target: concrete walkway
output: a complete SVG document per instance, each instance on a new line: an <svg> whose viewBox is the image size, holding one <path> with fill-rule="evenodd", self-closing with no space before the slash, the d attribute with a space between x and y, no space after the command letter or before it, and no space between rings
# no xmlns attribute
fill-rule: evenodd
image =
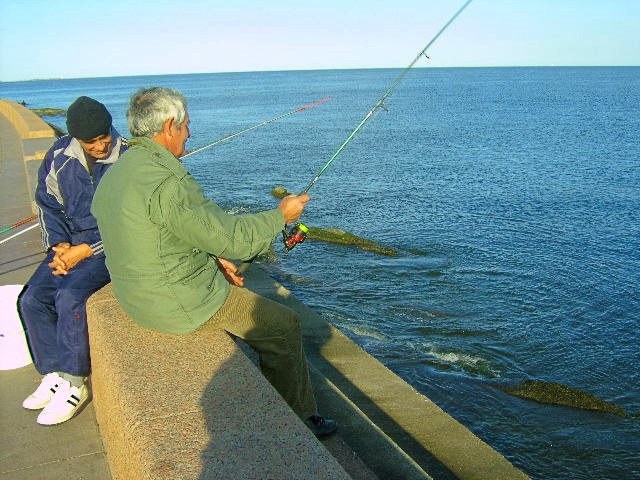
<svg viewBox="0 0 640 480"><path fill-rule="evenodd" d="M18 369L0 371L0 479L5 480L63 479L112 480L108 466L91 402L73 421L54 428L46 428L38 425L35 420L38 413L21 409L21 401L38 386L41 377L31 364ZM33 215L32 202L33 194L27 178L27 169L40 164L42 150L46 151L55 139L52 135L35 139L23 138L6 116L0 114L0 226L6 227ZM0 245L0 292L7 285L23 285L44 257L39 228L35 228ZM31 222L1 236L1 241L35 223Z"/></svg>

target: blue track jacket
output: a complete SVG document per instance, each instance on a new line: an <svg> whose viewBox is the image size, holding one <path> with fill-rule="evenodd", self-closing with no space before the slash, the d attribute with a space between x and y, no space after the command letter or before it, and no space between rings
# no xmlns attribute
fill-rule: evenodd
<svg viewBox="0 0 640 480"><path fill-rule="evenodd" d="M83 149L77 139L67 135L57 140L47 153L38 171L38 183L35 196L39 221L41 226L43 247L47 250L61 242L68 242L74 245L85 243L91 247L95 255L103 252L102 242L96 219L90 211L92 201L96 187L107 170L127 148L127 142L113 127L111 131L113 145L112 152L108 158L96 161L90 176Z"/></svg>

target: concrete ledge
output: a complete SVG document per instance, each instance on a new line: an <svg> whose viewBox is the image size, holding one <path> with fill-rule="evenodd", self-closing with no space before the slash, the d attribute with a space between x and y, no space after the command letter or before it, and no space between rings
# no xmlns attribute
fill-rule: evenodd
<svg viewBox="0 0 640 480"><path fill-rule="evenodd" d="M134 324L121 309L108 285L88 299L87 308L92 361L92 383L94 407L114 480L261 478L298 479L350 479L345 471L297 417L257 368L225 331L205 327L189 335L164 334L144 329Z"/></svg>
<svg viewBox="0 0 640 480"><path fill-rule="evenodd" d="M0 112L11 121L23 140L26 139L45 138L54 137L54 130L45 123L40 117L28 109L16 102L5 99L0 99Z"/></svg>
<svg viewBox="0 0 640 480"><path fill-rule="evenodd" d="M380 478L409 480L424 478L424 470L433 478L468 480L529 480L528 476L429 399L418 392L379 361L368 354L336 328L321 319L316 312L297 299L285 288L274 280L269 281L263 272L254 269L251 277L263 276L259 282L252 283L251 279L246 284L258 293L285 304L296 311L302 320L304 345L309 362L320 374L333 393L316 388L316 395L324 400L323 405L330 408L331 414L341 425L340 434L356 453ZM358 408L349 409L339 395ZM407 458L403 460L399 452L404 452Z"/></svg>
<svg viewBox="0 0 640 480"><path fill-rule="evenodd" d="M47 152L56 140L55 132L48 124L32 111L13 101L5 99L0 99L0 113L10 124L15 132L16 141L20 143L22 148L21 155L26 175L27 189L33 200L37 181L38 169ZM9 131L5 131L3 142L7 140ZM35 212L35 202L30 209ZM10 136L14 137L13 131Z"/></svg>
<svg viewBox="0 0 640 480"><path fill-rule="evenodd" d="M38 162L30 162L36 164L39 166L49 149L55 141L57 137L43 137L41 138L32 138L23 140L24 159L25 163L29 163L29 161L35 160Z"/></svg>

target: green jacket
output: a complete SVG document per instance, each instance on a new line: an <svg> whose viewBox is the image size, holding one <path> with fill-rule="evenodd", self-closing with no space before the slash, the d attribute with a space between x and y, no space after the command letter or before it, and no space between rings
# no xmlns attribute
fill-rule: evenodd
<svg viewBox="0 0 640 480"><path fill-rule="evenodd" d="M256 214L235 216L227 214L217 205L205 197L201 188L178 159L162 146L148 138L133 138L129 143L129 148L104 176L95 193L91 211L98 221L114 293L120 304L133 321L149 329L171 333L190 333L210 319L226 301L230 285L216 266L215 257L244 261L268 250L274 239L284 226L284 216L278 208Z"/></svg>

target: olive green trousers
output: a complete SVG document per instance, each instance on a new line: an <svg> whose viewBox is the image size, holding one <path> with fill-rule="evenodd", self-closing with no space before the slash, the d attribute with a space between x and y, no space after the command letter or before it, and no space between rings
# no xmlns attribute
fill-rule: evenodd
<svg viewBox="0 0 640 480"><path fill-rule="evenodd" d="M267 379L275 388L299 417L303 420L316 413L316 404L305 354L302 343L300 320L296 312L283 305L263 297L245 288L237 287L232 285L226 302L219 310L202 328L220 328L242 339L258 353L261 370Z"/></svg>

